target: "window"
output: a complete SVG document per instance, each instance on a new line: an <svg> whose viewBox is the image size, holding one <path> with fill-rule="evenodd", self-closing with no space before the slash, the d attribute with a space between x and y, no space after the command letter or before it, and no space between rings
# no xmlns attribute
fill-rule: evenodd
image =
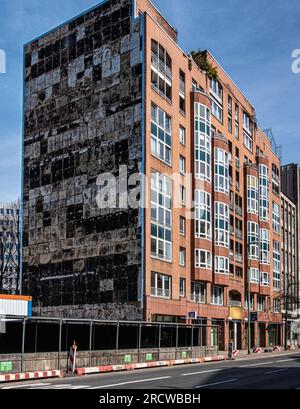
<svg viewBox="0 0 300 409"><path fill-rule="evenodd" d="M213 286L211 288L211 304L214 305L218 305L223 306L224 304L224 291L223 287Z"/></svg>
<svg viewBox="0 0 300 409"><path fill-rule="evenodd" d="M202 180L211 181L211 120L210 111L204 104L194 103L194 113L195 135L195 177Z"/></svg>
<svg viewBox="0 0 300 409"><path fill-rule="evenodd" d="M255 176L248 175L247 178L247 212L249 213L258 214L258 180Z"/></svg>
<svg viewBox="0 0 300 409"><path fill-rule="evenodd" d="M152 272L151 275L151 296L153 296L163 298L171 298L171 277L163 274Z"/></svg>
<svg viewBox="0 0 300 409"><path fill-rule="evenodd" d="M254 268L250 267L249 272L249 280L251 283L258 284L259 282L259 270L256 268Z"/></svg>
<svg viewBox="0 0 300 409"><path fill-rule="evenodd" d="M180 216L180 235L185 236L186 234L186 219L182 216Z"/></svg>
<svg viewBox="0 0 300 409"><path fill-rule="evenodd" d="M266 307L266 303L265 296L258 295L257 298L257 310L260 311L265 311Z"/></svg>
<svg viewBox="0 0 300 409"><path fill-rule="evenodd" d="M228 130L231 134L232 132L232 99L229 95L228 97Z"/></svg>
<svg viewBox="0 0 300 409"><path fill-rule="evenodd" d="M222 124L223 120L223 89L219 81L214 79L211 79L210 87L211 89L211 105L212 113Z"/></svg>
<svg viewBox="0 0 300 409"><path fill-rule="evenodd" d="M215 245L218 246L223 246L228 248L229 246L229 207L225 203L219 202L215 202Z"/></svg>
<svg viewBox="0 0 300 409"><path fill-rule="evenodd" d="M270 263L270 233L268 230L264 229L260 229L260 262L263 264L269 265Z"/></svg>
<svg viewBox="0 0 300 409"><path fill-rule="evenodd" d="M269 288L270 284L270 273L266 272L261 272L260 275L260 284L263 286L268 286Z"/></svg>
<svg viewBox="0 0 300 409"><path fill-rule="evenodd" d="M235 104L235 138L238 139L239 139L239 108L237 104Z"/></svg>
<svg viewBox="0 0 300 409"><path fill-rule="evenodd" d="M202 238L211 240L211 198L210 194L204 191L199 190L195 190L195 238Z"/></svg>
<svg viewBox="0 0 300 409"><path fill-rule="evenodd" d="M274 164L272 164L272 189L275 194L279 195L280 189L279 169L275 164Z"/></svg>
<svg viewBox="0 0 300 409"><path fill-rule="evenodd" d="M273 242L273 284L274 290L279 291L280 289L280 242L275 240Z"/></svg>
<svg viewBox="0 0 300 409"><path fill-rule="evenodd" d="M180 278L180 282L179 289L180 297L185 297L186 295L186 280L184 278Z"/></svg>
<svg viewBox="0 0 300 409"><path fill-rule="evenodd" d="M280 313L280 300L278 299L274 299L273 302L273 309L274 313Z"/></svg>
<svg viewBox="0 0 300 409"><path fill-rule="evenodd" d="M259 257L259 227L258 223L252 222L247 222L247 226L248 248L248 255L249 259L253 259L257 260Z"/></svg>
<svg viewBox="0 0 300 409"><path fill-rule="evenodd" d="M171 180L158 172L152 171L151 176L151 251L151 255L166 261L172 261L172 215L171 208L172 186Z"/></svg>
<svg viewBox="0 0 300 409"><path fill-rule="evenodd" d="M280 234L280 210L279 205L275 202L273 202L272 213L272 220L273 230L276 234Z"/></svg>
<svg viewBox="0 0 300 409"><path fill-rule="evenodd" d="M156 106L157 105L152 104L151 109L151 153L157 157L161 160L169 165L171 164L171 150L172 152L171 143L171 133L171 118L163 110Z"/></svg>
<svg viewBox="0 0 300 409"><path fill-rule="evenodd" d="M215 148L214 152L215 158L215 178L214 182L215 182L214 188L216 192L221 192L227 194L229 194L229 180L228 178L229 174L228 157L228 153L224 150L219 148Z"/></svg>
<svg viewBox="0 0 300 409"><path fill-rule="evenodd" d="M179 97L180 111L184 113L185 113L186 108L185 99L185 74L184 72L180 70L179 73Z"/></svg>
<svg viewBox="0 0 300 409"><path fill-rule="evenodd" d="M165 98L170 102L172 98L172 61L169 55L163 47L154 40L152 40L151 45L151 84L160 95Z"/></svg>
<svg viewBox="0 0 300 409"><path fill-rule="evenodd" d="M191 285L191 301L204 304L206 301L206 284L202 282L192 282Z"/></svg>
<svg viewBox="0 0 300 409"><path fill-rule="evenodd" d="M185 206L186 200L186 190L184 186L182 185L181 184L179 188L180 190L180 204L184 206Z"/></svg>
<svg viewBox="0 0 300 409"><path fill-rule="evenodd" d="M180 266L183 266L183 268L186 264L186 249L182 247L180 247L179 254L179 262Z"/></svg>
<svg viewBox="0 0 300 409"><path fill-rule="evenodd" d="M203 268L211 270L212 268L212 256L210 251L205 250L195 249L195 268Z"/></svg>
<svg viewBox="0 0 300 409"><path fill-rule="evenodd" d="M265 165L259 165L259 212L260 220L263 221L269 221L269 170L267 166Z"/></svg>
<svg viewBox="0 0 300 409"><path fill-rule="evenodd" d="M186 170L186 162L185 157L184 157L181 155L180 154L179 161L179 170L181 174L185 174Z"/></svg>
<svg viewBox="0 0 300 409"><path fill-rule="evenodd" d="M254 310L254 294L252 293L250 293L250 310ZM248 293L246 293L245 296L245 308L248 308Z"/></svg>
<svg viewBox="0 0 300 409"><path fill-rule="evenodd" d="M229 273L229 259L225 257L217 256L215 258L215 273L224 274L228 275Z"/></svg>
<svg viewBox="0 0 300 409"><path fill-rule="evenodd" d="M184 145L185 145L185 128L184 128L181 126L180 125L179 132L179 139L181 144Z"/></svg>
<svg viewBox="0 0 300 409"><path fill-rule="evenodd" d="M244 112L243 113L243 129L244 141L244 145L248 150L252 152L253 150L253 141L252 136L253 128L253 124L249 116L249 115Z"/></svg>

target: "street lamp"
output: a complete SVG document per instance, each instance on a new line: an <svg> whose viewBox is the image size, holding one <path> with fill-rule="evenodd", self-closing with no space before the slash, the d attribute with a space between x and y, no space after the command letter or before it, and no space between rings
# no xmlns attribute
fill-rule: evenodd
<svg viewBox="0 0 300 409"><path fill-rule="evenodd" d="M259 242L256 240L252 241L247 243L247 290L248 318L248 355L252 354L251 353L250 347L251 337L251 319L250 296L250 246L253 245L259 245Z"/></svg>

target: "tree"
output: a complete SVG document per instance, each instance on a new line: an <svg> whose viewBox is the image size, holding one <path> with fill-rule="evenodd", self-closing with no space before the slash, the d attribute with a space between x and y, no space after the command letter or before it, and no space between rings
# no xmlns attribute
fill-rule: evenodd
<svg viewBox="0 0 300 409"><path fill-rule="evenodd" d="M3 207L3 214L0 215L0 291L15 294L19 292L20 268L20 199Z"/></svg>
<svg viewBox="0 0 300 409"><path fill-rule="evenodd" d="M200 69L206 73L209 79L213 79L217 80L218 76L217 68L213 66L211 62L208 60L206 51L199 50L197 51L191 51L191 56Z"/></svg>

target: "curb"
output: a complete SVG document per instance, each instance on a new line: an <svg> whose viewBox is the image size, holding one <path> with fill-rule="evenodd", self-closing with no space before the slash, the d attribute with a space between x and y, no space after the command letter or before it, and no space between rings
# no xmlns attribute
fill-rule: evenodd
<svg viewBox="0 0 300 409"><path fill-rule="evenodd" d="M97 373L103 373L119 371L126 371L140 369L168 366L181 365L192 364L209 362L218 361L222 361L228 359L223 355L212 357L207 357L184 359L159 361L148 363L139 363L127 365L110 365L95 367L77 368L76 371L77 375L81 376L82 375Z"/></svg>
<svg viewBox="0 0 300 409"><path fill-rule="evenodd" d="M54 370L50 371L39 371L23 373L8 374L4 375L0 375L0 382L5 382L16 381L34 379L58 377L62 378L64 376L64 372L60 370Z"/></svg>

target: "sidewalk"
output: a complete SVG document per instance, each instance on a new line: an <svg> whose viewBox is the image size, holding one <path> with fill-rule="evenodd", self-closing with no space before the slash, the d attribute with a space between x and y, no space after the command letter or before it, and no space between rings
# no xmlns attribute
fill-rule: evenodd
<svg viewBox="0 0 300 409"><path fill-rule="evenodd" d="M300 354L300 348L297 349L284 351L286 350L278 351L264 352L258 353L254 353L252 349L250 355L248 355L248 350L241 350L239 351L239 355L234 357L233 359L235 360L252 359L266 358L268 356L272 357L277 356L286 356L291 355ZM227 357L228 355L228 351L223 351L219 353Z"/></svg>

